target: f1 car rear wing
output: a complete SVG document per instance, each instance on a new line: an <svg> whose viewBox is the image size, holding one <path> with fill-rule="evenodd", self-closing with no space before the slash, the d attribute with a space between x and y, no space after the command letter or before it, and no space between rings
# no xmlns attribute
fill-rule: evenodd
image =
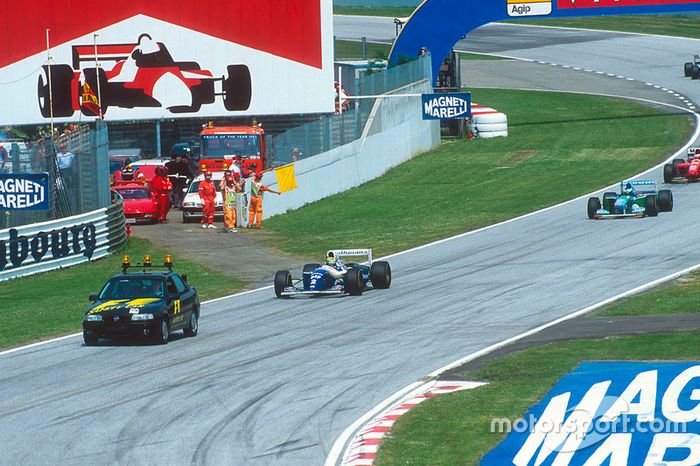
<svg viewBox="0 0 700 466"><path fill-rule="evenodd" d="M621 181L620 186L621 192L624 192L624 189L627 184L631 184L637 193L644 194L655 194L657 191L656 184L656 180L633 180L629 181Z"/></svg>
<svg viewBox="0 0 700 466"><path fill-rule="evenodd" d="M355 256L366 256L369 264L372 265L372 249L339 249L337 250L329 250L326 255L328 256L332 256L336 258Z"/></svg>

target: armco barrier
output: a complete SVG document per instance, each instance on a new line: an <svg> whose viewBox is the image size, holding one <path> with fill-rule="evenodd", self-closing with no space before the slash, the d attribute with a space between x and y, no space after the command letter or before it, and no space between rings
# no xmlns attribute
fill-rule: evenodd
<svg viewBox="0 0 700 466"><path fill-rule="evenodd" d="M120 247L126 241L125 220L122 203L120 201L108 207L78 215L57 220L27 225L0 231L0 281L6 280L74 265L103 257Z"/></svg>

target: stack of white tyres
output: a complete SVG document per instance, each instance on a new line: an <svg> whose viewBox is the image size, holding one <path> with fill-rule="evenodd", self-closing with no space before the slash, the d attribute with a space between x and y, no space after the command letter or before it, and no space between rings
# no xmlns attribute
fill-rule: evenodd
<svg viewBox="0 0 700 466"><path fill-rule="evenodd" d="M478 133L478 137L483 138L506 137L508 136L508 129L507 116L503 113L488 107L483 107L479 105L473 105L473 115L472 119Z"/></svg>

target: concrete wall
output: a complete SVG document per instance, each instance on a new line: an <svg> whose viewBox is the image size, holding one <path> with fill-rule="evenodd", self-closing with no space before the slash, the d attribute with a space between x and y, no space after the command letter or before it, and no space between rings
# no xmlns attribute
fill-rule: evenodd
<svg viewBox="0 0 700 466"><path fill-rule="evenodd" d="M298 188L279 196L267 193L264 199L264 214L265 218L298 208L304 205L347 190L378 177L391 168L438 146L440 142L439 121L422 120L421 97L415 97L379 99L375 105L375 116L368 121L363 138L325 153L296 162L295 169ZM393 91L397 94L409 94L432 93L431 83L426 79ZM264 174L263 183L277 190L277 182L274 172Z"/></svg>

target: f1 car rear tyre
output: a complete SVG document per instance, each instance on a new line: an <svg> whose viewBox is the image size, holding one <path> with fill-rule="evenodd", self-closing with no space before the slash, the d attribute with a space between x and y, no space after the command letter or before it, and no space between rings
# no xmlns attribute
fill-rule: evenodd
<svg viewBox="0 0 700 466"><path fill-rule="evenodd" d="M357 296L362 295L363 292L362 275L360 270L355 268L350 268L347 272L344 280L345 286L345 291L349 293L352 296Z"/></svg>
<svg viewBox="0 0 700 466"><path fill-rule="evenodd" d="M227 71L228 77L223 80L223 100L226 110L233 111L247 110L249 108L252 94L252 82L249 68L245 65L227 65Z"/></svg>
<svg viewBox="0 0 700 466"><path fill-rule="evenodd" d="M673 178L674 174L674 168L672 164L665 164L664 167L663 171L663 175L664 183L668 183L666 184L672 183Z"/></svg>
<svg viewBox="0 0 700 466"><path fill-rule="evenodd" d="M292 286L292 278L290 272L286 270L282 270L275 273L274 286L275 293L278 298L288 298L288 296L283 296L282 293L286 287Z"/></svg>
<svg viewBox="0 0 700 466"><path fill-rule="evenodd" d="M692 68L693 64L692 62L686 62L684 65L684 77L690 77L691 75Z"/></svg>
<svg viewBox="0 0 700 466"><path fill-rule="evenodd" d="M183 330L186 337L193 337L197 335L198 331L198 314L196 310L193 310L190 317L189 325Z"/></svg>
<svg viewBox="0 0 700 466"><path fill-rule="evenodd" d="M691 69L690 74L691 79L698 79L700 76L700 67L697 65L693 64Z"/></svg>
<svg viewBox="0 0 700 466"><path fill-rule="evenodd" d="M587 212L589 220L590 219L594 219L596 213L601 207L600 199L596 197L592 197L588 199Z"/></svg>
<svg viewBox="0 0 700 466"><path fill-rule="evenodd" d="M372 264L370 270L370 279L373 287L379 289L388 289L390 286L392 277L391 274L391 269L389 263L385 261L377 261Z"/></svg>
<svg viewBox="0 0 700 466"><path fill-rule="evenodd" d="M164 317L161 321L160 325L157 331L154 336L156 344L164 345L168 343L169 337L169 327L167 322L167 318Z"/></svg>
<svg viewBox="0 0 700 466"><path fill-rule="evenodd" d="M302 278L303 286L304 290L308 290L310 287L310 283L311 273L317 268L321 266L318 264L311 263L309 264L305 264L303 268L303 273Z"/></svg>
<svg viewBox="0 0 700 466"><path fill-rule="evenodd" d="M658 210L661 212L671 212L673 209L673 196L671 190L660 190L658 193Z"/></svg>
<svg viewBox="0 0 700 466"><path fill-rule="evenodd" d="M646 202L645 209L646 215L652 217L658 216L659 211L656 196L647 196L645 199L645 204Z"/></svg>
<svg viewBox="0 0 700 466"><path fill-rule="evenodd" d="M49 90L49 65L42 65L43 73L39 76L37 86L38 100L40 111L43 117L48 118L51 116L51 112L50 97L53 103L53 117L65 117L72 116L74 112L72 102L72 94L71 86L74 76L73 69L68 65L50 65L51 77L51 96Z"/></svg>
<svg viewBox="0 0 700 466"><path fill-rule="evenodd" d="M83 334L85 346L95 346L98 344L99 336L95 334L84 331Z"/></svg>

